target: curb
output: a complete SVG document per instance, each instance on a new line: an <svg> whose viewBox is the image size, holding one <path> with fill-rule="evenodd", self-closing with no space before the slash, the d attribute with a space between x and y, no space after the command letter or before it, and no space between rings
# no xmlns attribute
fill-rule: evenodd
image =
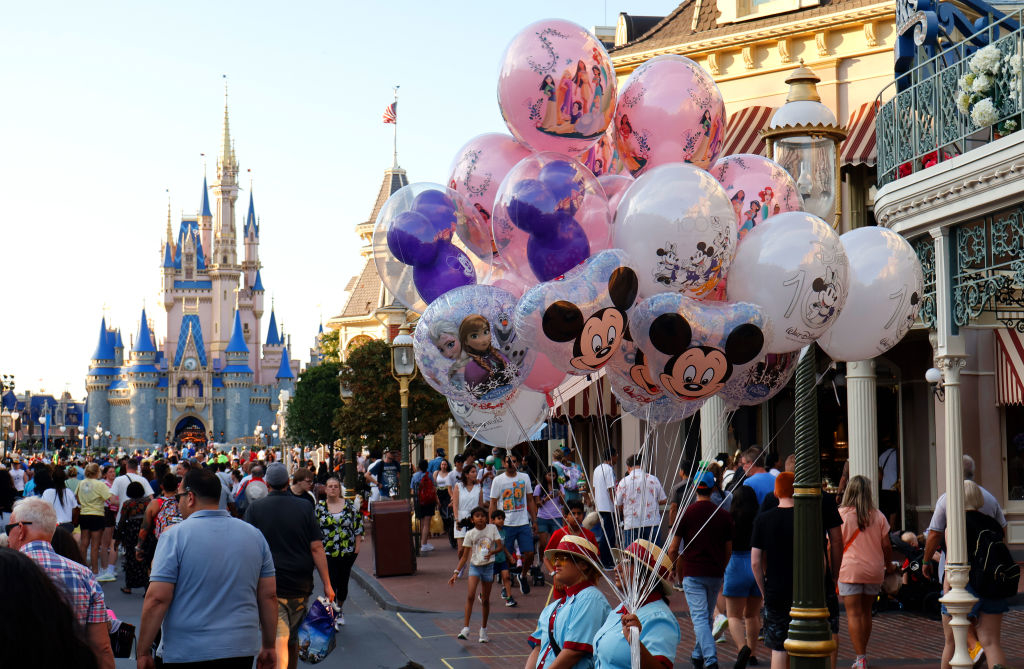
<svg viewBox="0 0 1024 669"><path fill-rule="evenodd" d="M416 613L444 613L438 611L408 606L399 602L379 582L375 577L369 574L356 564L352 566L351 576L382 609L399 612Z"/></svg>

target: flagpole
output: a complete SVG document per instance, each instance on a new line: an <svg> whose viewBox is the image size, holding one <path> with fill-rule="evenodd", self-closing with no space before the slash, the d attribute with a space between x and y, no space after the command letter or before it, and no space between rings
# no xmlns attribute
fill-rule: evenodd
<svg viewBox="0 0 1024 669"><path fill-rule="evenodd" d="M395 119L393 131L393 168L398 169L397 156L397 95L399 86L395 84L394 89L395 115Z"/></svg>

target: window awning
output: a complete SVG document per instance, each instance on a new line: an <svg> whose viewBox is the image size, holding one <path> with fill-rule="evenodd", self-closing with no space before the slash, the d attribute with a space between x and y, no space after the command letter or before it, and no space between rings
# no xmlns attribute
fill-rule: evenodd
<svg viewBox="0 0 1024 669"><path fill-rule="evenodd" d="M875 119L877 108L877 101L872 101L863 104L851 114L848 125L848 134L841 147L840 160L840 165L856 165L863 164L874 166L877 160L877 150L875 130Z"/></svg>
<svg viewBox="0 0 1024 669"><path fill-rule="evenodd" d="M998 405L1024 405L1024 345L1021 339L1022 335L1014 330L999 327L996 331L997 337L997 395L996 400Z"/></svg>
<svg viewBox="0 0 1024 669"><path fill-rule="evenodd" d="M604 369L585 377L573 376L550 394L555 402L551 415L557 418L568 417L568 418L605 416L612 417L618 416L620 411L619 406L610 389L610 385L604 377Z"/></svg>
<svg viewBox="0 0 1024 669"><path fill-rule="evenodd" d="M742 109L730 116L727 123L724 141L719 156L725 156L744 153L762 155L766 154L766 145L760 133L767 127L775 110L771 107L761 106L750 106Z"/></svg>

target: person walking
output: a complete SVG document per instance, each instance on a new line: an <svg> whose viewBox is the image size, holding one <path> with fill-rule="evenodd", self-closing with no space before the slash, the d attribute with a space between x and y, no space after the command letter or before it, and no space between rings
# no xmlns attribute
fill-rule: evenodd
<svg viewBox="0 0 1024 669"><path fill-rule="evenodd" d="M250 503L244 519L261 531L271 550L275 569L278 618L276 645L279 669L296 669L298 658L298 628L306 614L308 599L314 590L313 569L317 570L323 583L325 595L333 602L335 595L330 579L320 528L308 503L296 497L288 490L289 476L284 464L276 462L268 466L264 479L270 491L266 497Z"/></svg>
<svg viewBox="0 0 1024 669"><path fill-rule="evenodd" d="M564 488L558 482L558 470L552 465L534 488L533 495L538 505L537 519L539 542L541 546L547 546L552 534L563 526L563 507L565 499Z"/></svg>
<svg viewBox="0 0 1024 669"><path fill-rule="evenodd" d="M445 533L449 540L451 546L454 550L457 546L454 534L452 496L452 491L457 480L457 477L446 459L442 459L437 471L433 473L438 501L438 507L444 527Z"/></svg>
<svg viewBox="0 0 1024 669"><path fill-rule="evenodd" d="M611 549L618 546L617 539L618 530L614 515L614 499L616 484L614 467L617 462L617 452L614 447L610 447L605 451L602 463L596 466L591 477L592 491L594 505L601 519L601 530L596 532L602 565L606 569L612 569L614 565Z"/></svg>
<svg viewBox="0 0 1024 669"><path fill-rule="evenodd" d="M461 556L464 539L467 531L462 525L462 521L470 519L473 508L484 505L483 496L483 487L477 481L478 468L473 462L467 461L462 468L460 478L453 491L453 505L455 520L454 536L457 544L457 557Z"/></svg>
<svg viewBox="0 0 1024 669"><path fill-rule="evenodd" d="M852 668L863 669L867 667L866 654L872 626L872 606L880 590L885 575L895 570L892 561L892 549L888 534L889 524L885 516L876 508L873 499L870 480L863 476L857 475L850 478L839 513L843 520L842 530L844 551L839 573L838 590L846 608L849 633L856 656Z"/></svg>
<svg viewBox="0 0 1024 669"><path fill-rule="evenodd" d="M763 644L772 651L771 669L788 669L789 657L784 645L788 632L792 602L793 582L793 561L794 511L793 487L794 473L782 472L775 479L774 494L778 501L778 507L759 513L755 520L751 540L751 567L764 601Z"/></svg>
<svg viewBox="0 0 1024 669"><path fill-rule="evenodd" d="M146 587L148 583L148 571L144 552L136 550L143 547L139 544L140 532L150 500L144 497L143 485L133 480L126 488L127 499L121 506L121 513L115 533L124 549L124 556L122 564L125 584L121 589L122 593L130 595L133 588Z"/></svg>
<svg viewBox="0 0 1024 669"><path fill-rule="evenodd" d="M85 630L88 642L101 669L113 669L115 665L109 638L106 607L104 594L93 573L86 567L57 554L50 543L57 526L56 515L52 505L37 497L29 497L15 503L11 521L5 528L10 548L21 552L37 563L63 593L67 601L73 608L78 625ZM31 606L26 602L21 602L22 606ZM5 591L5 598L11 595Z"/></svg>
<svg viewBox="0 0 1024 669"><path fill-rule="evenodd" d="M470 565L464 614L464 626L458 635L459 639L467 640L470 633L469 625L473 607L476 599L478 586L481 590L480 598L482 615L482 621L478 638L479 643L487 643L489 639L486 629L490 611L490 596L494 575L495 555L504 551L504 545L496 525L488 524L488 511L482 507L475 507L471 513L472 528L468 528L463 544L465 549L460 556L458 564L448 581L449 586L454 586L456 580L468 561ZM469 525L463 521L463 528Z"/></svg>
<svg viewBox="0 0 1024 669"><path fill-rule="evenodd" d="M106 577L107 569L106 554L101 551L100 547L105 526L105 513L104 504L112 495L108 486L99 480L100 466L93 461L85 467L85 478L78 487L77 496L80 506L81 550L83 555L88 557L93 574L104 575L104 580L114 580Z"/></svg>
<svg viewBox="0 0 1024 669"><path fill-rule="evenodd" d="M316 515L323 537L323 542L331 584L335 591L335 602L338 606L337 624L345 625L343 609L348 592L348 584L352 568L358 556L364 536L363 517L359 510L358 500L354 498L350 500L342 497L342 487L338 478L332 475L327 478L325 485L326 499L316 504Z"/></svg>
<svg viewBox="0 0 1024 669"><path fill-rule="evenodd" d="M278 660L275 648L275 633L278 625L274 562L267 542L258 530L220 509L221 484L212 471L196 468L186 474L179 489L179 507L184 520L171 531L163 534L157 546L141 616L136 654L138 669L154 669L153 645L158 632L163 632L158 652L163 667L186 666L217 661L218 669L250 669L256 655L258 669L274 669ZM231 548L231 559L225 559L226 546Z"/></svg>
<svg viewBox="0 0 1024 669"><path fill-rule="evenodd" d="M79 505L74 493L66 486L66 474L64 470L58 467L53 476L53 487L43 492L41 498L53 506L57 514L58 525L70 533L78 523L80 512Z"/></svg>
<svg viewBox="0 0 1024 669"><path fill-rule="evenodd" d="M490 503L487 516L499 507L506 515L505 526L506 546L510 553L517 547L521 556L522 570L517 575L513 570L513 575L518 577L520 591L523 595L530 593L530 579L529 570L532 565L535 553L534 536L538 529L536 517L537 511L528 474L518 471L520 460L516 453L509 451L505 456L504 462L505 468L503 473L494 477L490 489Z"/></svg>
<svg viewBox="0 0 1024 669"><path fill-rule="evenodd" d="M726 600L726 609L730 633L737 650L736 668L743 669L751 657L756 657L761 620L762 597L751 567L750 551L754 520L758 513L756 494L750 486L737 486L729 511L733 521L732 553L724 574L723 594Z"/></svg>
<svg viewBox="0 0 1024 669"><path fill-rule="evenodd" d="M414 505L415 516L419 522L420 534L420 551L421 555L434 550L434 546L429 542L431 521L437 508L437 496L433 478L428 469L428 461L422 458L418 464L417 470L410 479L410 490Z"/></svg>
<svg viewBox="0 0 1024 669"><path fill-rule="evenodd" d="M624 534L624 540L627 546L638 539L645 539L660 545L659 528L662 519L660 509L667 499L663 486L657 476L643 471L641 464L642 455L633 453L627 460L628 474L616 485L614 504L620 508Z"/></svg>
<svg viewBox="0 0 1024 669"><path fill-rule="evenodd" d="M117 498L118 510L115 520L115 526L120 518L120 507L128 500L127 489L131 482L138 482L143 488L143 497L153 498L154 493L151 484L145 477L138 473L138 464L136 459L133 457L127 459L125 463L125 472L121 475L114 478L111 485L111 493Z"/></svg>
<svg viewBox="0 0 1024 669"><path fill-rule="evenodd" d="M114 537L117 515L121 501L114 491L113 484L117 477L116 468L112 465L107 465L102 471L102 481L111 492L111 496L104 502L104 526L101 537L99 550L101 563L108 565L98 576L98 580L102 582L109 582L116 581L116 564L118 553Z"/></svg>
<svg viewBox="0 0 1024 669"><path fill-rule="evenodd" d="M695 666L707 669L718 667L716 644L712 630L711 619L722 583L725 568L730 559L734 526L729 512L713 503L710 498L715 485L715 476L707 470L696 477L696 499L684 512L668 550L669 559L676 565L677 577L681 580L697 642L690 659ZM680 546L686 547L680 557Z"/></svg>
<svg viewBox="0 0 1024 669"><path fill-rule="evenodd" d="M994 518L980 511L985 502L981 489L974 481L968 480L964 482L965 517L968 560L971 568L967 590L978 599L969 617L973 619L978 639L991 666L1005 669L1006 658L1001 643L1001 625L1003 616L1009 609L1007 598L995 597L985 591L982 585L983 575L977 563L979 540L985 534L988 538L988 545L992 546L992 541L1003 541L1005 537L1004 529Z"/></svg>
<svg viewBox="0 0 1024 669"><path fill-rule="evenodd" d="M743 451L740 461L744 474L743 484L754 489L759 504L763 503L766 496L773 491L775 477L764 468L759 462L763 452L759 447L754 446Z"/></svg>

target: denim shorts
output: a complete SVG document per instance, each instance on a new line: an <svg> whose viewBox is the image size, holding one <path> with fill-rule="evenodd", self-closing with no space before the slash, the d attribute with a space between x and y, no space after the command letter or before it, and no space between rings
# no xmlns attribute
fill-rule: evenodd
<svg viewBox="0 0 1024 669"><path fill-rule="evenodd" d="M976 619L980 613L995 615L1003 614L1009 611L1009 606L1006 599L990 598L984 598L979 595L973 587L968 584L967 591L978 599L967 616L970 618ZM948 616L949 614L944 604L940 606L942 615Z"/></svg>
<svg viewBox="0 0 1024 669"><path fill-rule="evenodd" d="M730 597L746 598L751 597L761 597L761 593L756 581L752 570L749 551L733 552L724 574L724 581L723 596Z"/></svg>
<svg viewBox="0 0 1024 669"><path fill-rule="evenodd" d="M538 528L538 532L550 534L562 527L564 523L561 519L547 519L538 517L537 520Z"/></svg>
<svg viewBox="0 0 1024 669"><path fill-rule="evenodd" d="M492 564L487 564L480 566L470 564L468 575L471 577L476 577L485 582L493 582L494 576L494 570Z"/></svg>
<svg viewBox="0 0 1024 669"><path fill-rule="evenodd" d="M530 553L534 551L534 542L532 529L530 525L513 526L505 525L505 547L510 553L514 553L516 545L521 553Z"/></svg>

